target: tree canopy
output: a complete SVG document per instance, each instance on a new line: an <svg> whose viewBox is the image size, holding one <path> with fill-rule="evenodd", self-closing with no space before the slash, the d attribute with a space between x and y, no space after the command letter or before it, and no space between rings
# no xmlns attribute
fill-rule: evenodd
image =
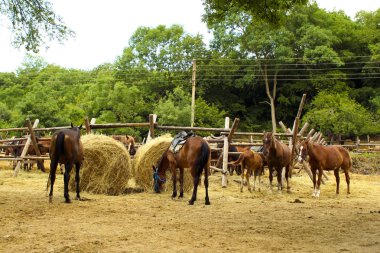
<svg viewBox="0 0 380 253"><path fill-rule="evenodd" d="M6 0L4 1L0 1L0 13L8 18L10 22L10 27L13 34L13 44L17 47L24 47L28 51L38 52L41 45L45 45L47 40L57 39L60 43L69 37L74 35L74 32L65 25L61 17L53 11L51 3L46 0L30 0L26 1L20 0Z"/></svg>
<svg viewBox="0 0 380 253"><path fill-rule="evenodd" d="M302 96L306 92L307 98L303 122L308 121L314 128L323 132L347 135L380 134L380 58L378 25L380 9L374 12L358 12L356 20L352 20L342 12L328 12L311 3L307 5L294 5L287 11L281 24L274 26L255 18L245 9L232 6L219 22L208 24L213 37L208 46L200 36L188 34L180 25L148 27L139 27L131 37L128 43L115 62L101 65L90 71L67 69L47 63L39 57L29 56L15 73L0 73L0 127L22 126L26 117L40 118L40 124L47 126L67 125L71 121L76 124L81 123L84 117L97 118L97 122L147 122L150 113L157 113L159 124L190 126L191 100L192 60L196 59L196 87L195 126L222 127L225 116L240 118L239 131L254 131L271 130L277 127L273 122L282 121L291 127ZM148 131L143 129L128 129L127 133L142 137Z"/></svg>

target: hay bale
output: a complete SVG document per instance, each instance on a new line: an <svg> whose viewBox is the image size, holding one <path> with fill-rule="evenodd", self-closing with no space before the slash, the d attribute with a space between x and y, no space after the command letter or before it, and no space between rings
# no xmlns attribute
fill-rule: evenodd
<svg viewBox="0 0 380 253"><path fill-rule="evenodd" d="M143 188L146 191L153 191L153 175L152 164L156 165L164 152L166 151L170 144L173 139L172 135L167 134L156 138L143 145L138 149L134 159L133 166L133 173L135 180L136 184ZM184 179L184 191L188 191L192 190L193 186L193 180L189 170L185 168ZM171 178L171 172L167 169L166 177L167 181L164 185L164 190L171 191L173 186ZM179 191L179 184L177 184L178 189ZM178 175L179 178L179 172Z"/></svg>
<svg viewBox="0 0 380 253"><path fill-rule="evenodd" d="M84 161L80 173L81 177L80 182L81 191L85 191L97 194L119 195L125 191L128 182L132 175L132 164L130 156L125 147L119 142L108 136L102 135L89 134L81 137L84 150ZM75 190L75 172L74 168L71 174L70 187L71 190Z"/></svg>

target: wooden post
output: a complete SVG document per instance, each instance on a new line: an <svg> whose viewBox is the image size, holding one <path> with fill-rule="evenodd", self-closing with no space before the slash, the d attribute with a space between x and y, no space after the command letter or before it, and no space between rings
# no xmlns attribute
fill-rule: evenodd
<svg viewBox="0 0 380 253"><path fill-rule="evenodd" d="M36 156L40 157L41 155L41 153L39 149L37 140L36 139L32 124L31 123L29 119L27 119L27 126L29 130L30 136L33 145L34 151L35 149ZM39 169L41 169L42 172L45 172L45 170L44 166L43 161L39 160L37 160L37 165Z"/></svg>
<svg viewBox="0 0 380 253"><path fill-rule="evenodd" d="M307 140L309 140L314 133L316 131L313 129L311 129L306 137Z"/></svg>
<svg viewBox="0 0 380 253"><path fill-rule="evenodd" d="M307 130L308 126L309 128L309 124L310 123L306 122L299 132L299 135L302 137Z"/></svg>
<svg viewBox="0 0 380 253"><path fill-rule="evenodd" d="M148 142L155 137L154 130L154 126L156 122L157 116L156 114L150 114L149 117L149 130L147 138L146 143Z"/></svg>
<svg viewBox="0 0 380 253"><path fill-rule="evenodd" d="M281 120L279 123L279 124L284 132L286 133L290 133L289 132L287 128Z"/></svg>
<svg viewBox="0 0 380 253"><path fill-rule="evenodd" d="M23 150L21 154L21 158L25 157L31 143L31 136L29 135ZM21 161L18 161L14 171L14 176L17 177L19 170L21 166ZM36 128L38 125L39 121L37 118L34 123L32 128Z"/></svg>
<svg viewBox="0 0 380 253"><path fill-rule="evenodd" d="M220 155L216 165L216 167L220 166L221 161L222 163L222 188L227 187L227 182L228 164L228 151L229 147L228 138L227 136L224 136L224 140L223 151ZM226 116L225 120L225 124L224 128L229 129L230 122L230 118Z"/></svg>
<svg viewBox="0 0 380 253"><path fill-rule="evenodd" d="M306 94L303 94L299 107L298 112L296 117L300 118L301 117L301 113L303 109L305 102L306 98Z"/></svg>
<svg viewBox="0 0 380 253"><path fill-rule="evenodd" d="M91 133L91 127L88 117L85 117L84 122L85 120L85 123L86 133L89 134Z"/></svg>
<svg viewBox="0 0 380 253"><path fill-rule="evenodd" d="M228 182L227 184L228 166L228 148L229 150L228 136L225 136L224 139L223 156L222 176L222 186L223 188L227 187Z"/></svg>
<svg viewBox="0 0 380 253"><path fill-rule="evenodd" d="M191 111L191 127L195 126L194 125L195 115L195 93L196 75L196 61L194 58L192 62L193 67L192 72L192 94Z"/></svg>
<svg viewBox="0 0 380 253"><path fill-rule="evenodd" d="M295 124L293 129L292 144L291 153L291 157L290 172L290 177L291 177L294 164L294 159L295 147L297 142L298 128L299 123L299 119L300 118L296 117Z"/></svg>

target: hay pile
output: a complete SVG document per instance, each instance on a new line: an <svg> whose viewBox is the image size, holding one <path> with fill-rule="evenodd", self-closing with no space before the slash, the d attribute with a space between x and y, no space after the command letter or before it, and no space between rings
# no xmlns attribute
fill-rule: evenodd
<svg viewBox="0 0 380 253"><path fill-rule="evenodd" d="M84 150L84 161L80 173L81 177L80 182L81 191L85 191L97 194L119 195L125 191L128 181L132 175L132 165L130 156L124 145L108 136L102 135L89 134L81 137ZM70 187L71 190L75 190L75 170L74 168L71 174Z"/></svg>
<svg viewBox="0 0 380 253"><path fill-rule="evenodd" d="M156 138L143 145L138 149L134 159L133 168L133 173L135 180L136 184L141 187L146 191L153 191L153 172L152 167L153 163L156 166L163 153L164 153L169 146L173 138L168 134ZM192 190L193 186L193 180L189 170L185 168L184 179L184 191L188 191ZM167 181L164 185L164 190L172 191L172 185L171 174L169 170L167 170L166 177ZM177 188L179 192L179 184L177 184ZM178 177L179 177L179 172L177 173Z"/></svg>

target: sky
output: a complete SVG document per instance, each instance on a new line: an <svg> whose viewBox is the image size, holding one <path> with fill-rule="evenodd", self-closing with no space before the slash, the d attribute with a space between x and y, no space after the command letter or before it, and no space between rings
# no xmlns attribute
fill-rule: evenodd
<svg viewBox="0 0 380 253"><path fill-rule="evenodd" d="M206 43L212 37L207 29L206 24L202 23L201 18L204 11L202 0L109 0L50 0L56 13L62 17L64 21L76 34L75 38L71 38L62 45L56 42L48 42L49 49L41 48L39 54L48 64L55 64L65 68L70 68L90 70L104 63L113 63L122 53L124 48L128 46L129 39L139 26L155 27L159 25L170 26L174 24L182 25L186 32L194 35L199 34L203 35ZM11 72L20 67L26 54L25 50L13 48L11 44L11 34L7 27L5 17L0 17L0 72ZM353 19L358 10L374 11L380 7L380 0L316 0L319 6L329 11L342 10Z"/></svg>

